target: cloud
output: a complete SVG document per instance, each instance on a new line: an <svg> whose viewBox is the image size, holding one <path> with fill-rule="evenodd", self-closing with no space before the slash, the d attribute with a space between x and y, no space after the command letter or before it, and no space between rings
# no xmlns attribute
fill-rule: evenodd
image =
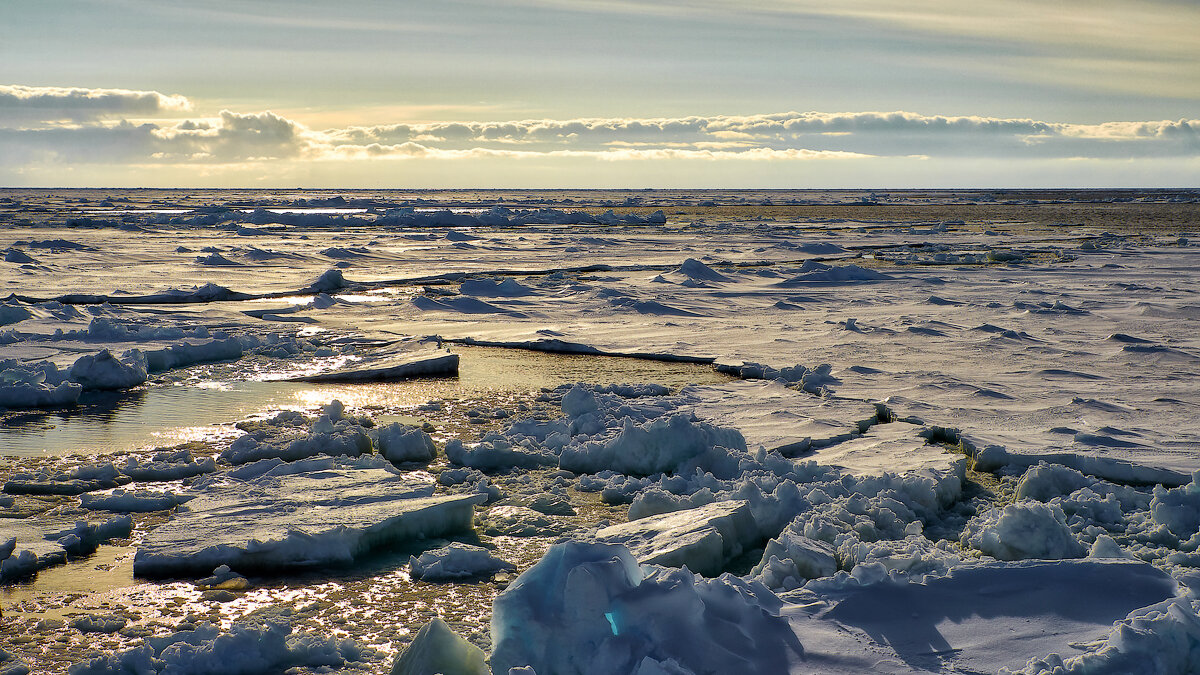
<svg viewBox="0 0 1200 675"><path fill-rule="evenodd" d="M647 164L746 162L806 163L822 161L898 159L1034 161L1083 160L1200 159L1200 120L1069 123L1017 118L924 115L910 112L787 112L752 115L689 116L673 118L623 118L537 119L496 122L453 122L344 127L316 130L273 112L242 113L224 110L214 117L140 124L102 119L93 111L118 109L111 101L128 99L127 106L160 109L186 106L186 99L142 91L136 96L105 98L104 90L78 90L110 102L106 107L91 103L94 118L78 123L26 127L0 118L0 169L14 171L30 165L115 165L208 167L257 165L279 167L294 163L367 163L383 160L444 163L483 160L490 162L629 162ZM51 100L89 100L84 93L69 95L46 88L22 87L23 101L46 95Z"/></svg>
<svg viewBox="0 0 1200 675"><path fill-rule="evenodd" d="M183 96L167 95L154 91L70 87L37 87L17 85L0 85L0 122L33 122L88 121L112 117L149 116L187 112L193 109L190 101Z"/></svg>

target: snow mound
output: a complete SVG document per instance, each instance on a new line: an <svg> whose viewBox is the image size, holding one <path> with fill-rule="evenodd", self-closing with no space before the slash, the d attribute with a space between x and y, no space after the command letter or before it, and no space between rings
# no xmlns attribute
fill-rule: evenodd
<svg viewBox="0 0 1200 675"><path fill-rule="evenodd" d="M517 578L494 602L492 622L493 650L490 662L495 673L528 666L541 673L612 675L640 672L765 674L787 672L789 663L803 653L802 646L779 613L780 601L762 585L727 575L707 581L685 570L642 569L628 550L618 545L570 542L553 546L538 563Z"/></svg>
<svg viewBox="0 0 1200 675"><path fill-rule="evenodd" d="M806 261L798 271L798 275L782 281L776 284L781 287L789 287L809 285L827 285L892 280L892 276L870 269L860 267L856 265L832 266L812 261Z"/></svg>
<svg viewBox="0 0 1200 675"><path fill-rule="evenodd" d="M533 289L518 282L510 277L499 282L487 279L473 280L464 281L460 286L460 293L467 295L489 297L520 297L530 295L534 293Z"/></svg>
<svg viewBox="0 0 1200 675"><path fill-rule="evenodd" d="M214 252L207 256L196 257L197 264L211 266L236 266L240 264L229 259L219 253Z"/></svg>
<svg viewBox="0 0 1200 675"><path fill-rule="evenodd" d="M341 269L332 268L323 273L311 284L305 290L312 292L333 292L347 287L350 283L344 278Z"/></svg>
<svg viewBox="0 0 1200 675"><path fill-rule="evenodd" d="M885 672L992 673L1022 666L1033 656L1091 647L1095 640L1104 638L1116 622L1133 610L1171 598L1176 585L1168 575L1144 563L1129 561L1066 560L1010 563L984 563L958 567L948 574L920 582L889 580L862 586L849 577L842 590L821 597L814 604L786 608L796 634L804 636L807 662L823 664L827 672L846 673L878 672L878 664L895 664ZM1058 671L1076 673L1181 673L1185 670L1120 667ZM1130 635L1127 629L1119 631L1145 646L1174 639L1180 632L1167 630L1166 636ZM1168 647L1177 656L1181 644Z"/></svg>
<svg viewBox="0 0 1200 675"><path fill-rule="evenodd" d="M675 272L697 281L731 282L731 278L719 272L700 261L692 258L687 258Z"/></svg>

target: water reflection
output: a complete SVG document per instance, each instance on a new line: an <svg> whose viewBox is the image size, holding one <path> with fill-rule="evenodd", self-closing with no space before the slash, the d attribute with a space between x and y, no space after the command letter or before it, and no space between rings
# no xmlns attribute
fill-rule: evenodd
<svg viewBox="0 0 1200 675"><path fill-rule="evenodd" d="M404 416L431 400L460 401L492 401L497 408L512 400L513 395L571 382L616 383L660 383L671 387L728 380L704 365L582 355L547 354L520 350L462 346L454 348L461 358L458 378L426 378L397 382L341 384L301 383L244 379L249 369L238 364L192 367L179 382L154 384L120 392L87 392L76 407L43 411L11 411L0 418L0 455L28 457L84 453L111 453L235 435L231 422L284 409L312 410L336 398L351 407L379 414ZM279 369L296 367L295 361L281 361ZM252 377L269 377L273 373L259 370Z"/></svg>

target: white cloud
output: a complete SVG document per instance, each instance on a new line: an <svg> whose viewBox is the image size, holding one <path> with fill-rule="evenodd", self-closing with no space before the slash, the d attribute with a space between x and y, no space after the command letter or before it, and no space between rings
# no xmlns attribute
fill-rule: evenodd
<svg viewBox="0 0 1200 675"><path fill-rule="evenodd" d="M37 87L17 85L0 85L0 123L31 122L85 121L110 117L147 116L187 112L193 109L190 101L183 96L163 94L155 91L70 87Z"/></svg>

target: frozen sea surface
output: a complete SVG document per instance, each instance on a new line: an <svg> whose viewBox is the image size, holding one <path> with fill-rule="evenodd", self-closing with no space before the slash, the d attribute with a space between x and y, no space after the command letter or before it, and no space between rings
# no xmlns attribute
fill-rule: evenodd
<svg viewBox="0 0 1200 675"><path fill-rule="evenodd" d="M2 191L0 284L11 296L0 303L0 479L1 671L98 672L137 662L142 672L191 672L245 642L267 670L387 672L396 653L418 638L405 669L435 653L461 653L461 664L478 664L474 643L498 671L698 673L709 667L765 672L1194 672L1200 647L1194 585L1200 542L1200 337L1199 194L1194 191L341 191ZM460 356L458 377L338 384L286 381L448 351ZM430 498L474 507L473 527L396 520L376 504ZM172 552L183 579L147 580L133 575L138 552ZM425 486L420 495L369 489L357 478L373 471ZM286 494L302 482L358 486L342 499ZM446 583L414 579L409 559L453 572ZM257 523L248 540L220 520L230 508ZM696 620L674 621L672 607L705 607ZM1125 589L1101 603L1095 586ZM245 560L272 560L278 574Z"/></svg>

